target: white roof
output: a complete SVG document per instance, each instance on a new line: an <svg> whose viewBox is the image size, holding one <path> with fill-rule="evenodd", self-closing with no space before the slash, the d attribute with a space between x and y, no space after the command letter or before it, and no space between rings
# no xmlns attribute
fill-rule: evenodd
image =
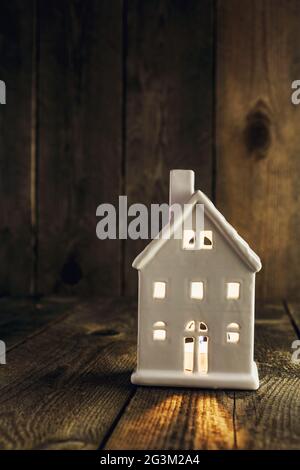
<svg viewBox="0 0 300 470"><path fill-rule="evenodd" d="M260 258L258 256L249 246L246 241L242 238L232 226L218 210L206 195L198 189L186 203L189 205L187 211L170 223L170 238L173 234L182 223L184 218L186 218L193 209L196 204L203 204L205 216L207 216L215 225L225 237L234 250L253 272L259 271L262 267ZM152 240L138 256L134 259L132 266L137 269L143 269L148 263L169 240L169 239L161 237L162 231L161 231L158 238Z"/></svg>

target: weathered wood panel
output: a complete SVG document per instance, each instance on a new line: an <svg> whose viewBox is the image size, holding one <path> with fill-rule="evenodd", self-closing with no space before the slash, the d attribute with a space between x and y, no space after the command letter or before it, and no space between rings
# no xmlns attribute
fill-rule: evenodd
<svg viewBox="0 0 300 470"><path fill-rule="evenodd" d="M40 293L57 292L88 294L118 294L120 285L120 245L118 241L99 241L96 237L96 207L105 201L115 203L120 192L121 178L122 41L122 1L69 1L55 0L50 2L38 1L40 47L39 54L39 100L38 105L39 127L39 218L38 289Z"/></svg>
<svg viewBox="0 0 300 470"><path fill-rule="evenodd" d="M106 445L105 448L110 450L117 449L219 449L234 449L234 429L232 417L234 404L233 393L218 392L212 391L147 388L139 387L136 393Z"/></svg>
<svg viewBox="0 0 300 470"><path fill-rule="evenodd" d="M297 336L283 307L270 306L259 310L256 325L256 359L258 363L260 379L260 389L255 393L235 392L235 411L234 418L236 433L236 444L238 449L300 449L300 424L299 420L300 406L300 383L299 364L295 364L291 361L293 349L290 347Z"/></svg>
<svg viewBox="0 0 300 470"><path fill-rule="evenodd" d="M138 387L136 393L130 383L130 374L135 362L135 346L136 338L135 317L136 305L124 299L115 300L103 299L96 302L79 303L72 305L55 301L45 302L46 311L52 305L55 323L32 335L8 353L6 366L0 368L0 448L29 449L94 449L99 447L109 449L231 449L298 449L300 444L299 405L300 400L299 365L291 362L291 344L297 335L284 308L280 306L258 307L257 312L255 353L260 375L260 389L255 392L230 392ZM16 303L5 305L8 320L10 310L15 313Z"/></svg>
<svg viewBox="0 0 300 470"><path fill-rule="evenodd" d="M197 186L211 195L212 185L213 85L213 2L209 0L200 1L196 0L181 1L168 0L147 2L140 0L133 0L128 3L128 45L126 69L127 75L126 124L125 147L126 151L125 180L125 191L131 203L140 202L146 204L168 202L169 172L172 168L193 168L197 174ZM136 294L137 276L131 267L132 260L146 244L146 240L127 241L125 246L124 285L126 294Z"/></svg>
<svg viewBox="0 0 300 470"><path fill-rule="evenodd" d="M123 299L118 301L102 300L93 303L76 305L67 317L9 352L7 356L7 365L0 368L0 448L13 449L96 449L109 430L120 411L133 392L133 388L130 383L130 374L135 362L135 308Z"/></svg>
<svg viewBox="0 0 300 470"><path fill-rule="evenodd" d="M13 300L9 298L0 299L0 339L5 342L7 351L23 341L30 336L38 333L52 323L56 322L64 316L67 315L76 299L52 298L39 300L21 299Z"/></svg>
<svg viewBox="0 0 300 470"><path fill-rule="evenodd" d="M291 320L297 333L300 339L300 307L299 303L290 302L286 302L286 307L291 318Z"/></svg>
<svg viewBox="0 0 300 470"><path fill-rule="evenodd" d="M106 449L234 449L279 449L300 448L299 400L300 389L299 366L291 363L291 345L295 335L289 319L282 306L271 306L266 308L258 307L257 312L255 354L259 369L260 387L258 391L244 392L200 391L139 388L106 444Z"/></svg>
<svg viewBox="0 0 300 470"><path fill-rule="evenodd" d="M250 0L219 0L218 4L217 35L217 127L216 131L217 157L217 179L216 196L217 206L252 246L262 258L263 270L258 277L258 296L266 299L299 298L300 262L300 246L298 242L300 235L299 191L300 163L299 157L300 147L299 126L300 108L291 104L291 82L300 77L300 64L298 57L300 3L295 0L288 1Z"/></svg>
<svg viewBox="0 0 300 470"><path fill-rule="evenodd" d="M0 33L0 78L7 83L7 104L0 107L0 295L57 292L83 294L119 293L121 288L129 294L136 294L137 276L130 263L148 241L125 241L122 245L117 241L98 242L95 234L97 205L103 202L116 202L118 193L128 193L129 202L166 202L168 198L168 172L173 167L194 168L197 174L197 185L214 198L215 176L217 205L263 259L263 270L258 277L258 297L266 299L299 298L298 290L300 249L299 243L298 182L300 176L298 123L300 108L291 104L291 82L300 76L298 55L300 4L295 0L273 2L269 0L220 0L216 4L212 0L114 1L81 0L42 2L12 0L1 4ZM214 104L214 68L216 72L216 99ZM214 163L214 147L216 147L217 168ZM216 117L216 141L213 135ZM214 58L214 36L217 42Z"/></svg>
<svg viewBox="0 0 300 470"><path fill-rule="evenodd" d="M6 83L6 105L0 105L0 252L0 295L20 295L29 293L33 285L33 254L34 232L35 228L32 223L32 202L30 198L31 192L31 177L32 133L35 125L33 113L34 87L34 1L10 0L1 3L0 26L0 79Z"/></svg>

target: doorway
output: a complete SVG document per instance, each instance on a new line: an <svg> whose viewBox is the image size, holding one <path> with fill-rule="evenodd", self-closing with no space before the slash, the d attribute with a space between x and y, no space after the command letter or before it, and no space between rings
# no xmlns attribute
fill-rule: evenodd
<svg viewBox="0 0 300 470"><path fill-rule="evenodd" d="M207 374L208 370L208 345L209 337L201 335L196 337L184 337L184 373L190 374L196 372L203 374Z"/></svg>
<svg viewBox="0 0 300 470"><path fill-rule="evenodd" d="M199 336L198 341L199 341L198 348L198 365L199 373L204 374L208 373L208 340L209 340L208 336Z"/></svg>
<svg viewBox="0 0 300 470"><path fill-rule="evenodd" d="M189 374L194 372L194 360L195 338L191 337L188 337L184 338L184 372Z"/></svg>

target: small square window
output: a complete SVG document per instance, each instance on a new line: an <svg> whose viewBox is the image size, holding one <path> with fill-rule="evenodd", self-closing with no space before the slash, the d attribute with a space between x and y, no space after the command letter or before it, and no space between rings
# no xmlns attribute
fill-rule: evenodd
<svg viewBox="0 0 300 470"><path fill-rule="evenodd" d="M200 249L212 249L213 247L213 235L212 231L201 231L200 234Z"/></svg>
<svg viewBox="0 0 300 470"><path fill-rule="evenodd" d="M239 341L239 333L237 332L227 332L227 336L226 334L227 339L227 343L238 343Z"/></svg>
<svg viewBox="0 0 300 470"><path fill-rule="evenodd" d="M164 282L154 282L153 295L154 298L161 299L165 298L166 294L166 283Z"/></svg>
<svg viewBox="0 0 300 470"><path fill-rule="evenodd" d="M190 293L190 297L193 299L203 299L204 293L204 289L203 282L191 282Z"/></svg>
<svg viewBox="0 0 300 470"><path fill-rule="evenodd" d="M195 231L193 230L184 230L183 233L183 249L190 250L194 250L195 248L195 244L196 240Z"/></svg>
<svg viewBox="0 0 300 470"><path fill-rule="evenodd" d="M166 338L166 331L162 329L158 329L153 331L153 340L158 341L164 341Z"/></svg>
<svg viewBox="0 0 300 470"><path fill-rule="evenodd" d="M227 285L227 296L226 294L227 299L238 299L240 296L240 283L236 282L228 282Z"/></svg>

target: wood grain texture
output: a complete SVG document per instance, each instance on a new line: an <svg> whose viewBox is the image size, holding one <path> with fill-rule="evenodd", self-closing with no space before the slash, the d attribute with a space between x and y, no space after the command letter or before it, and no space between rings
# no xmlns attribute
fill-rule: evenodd
<svg viewBox="0 0 300 470"><path fill-rule="evenodd" d="M259 369L260 387L256 392L232 392L138 387L136 391L130 384L130 374L135 362L136 324L135 320L136 304L124 299L100 299L96 301L67 304L65 300L45 303L46 313L51 308L56 321L46 328L40 325L40 330L25 339L8 352L6 366L0 368L0 448L15 449L154 449L298 449L300 445L299 402L300 385L299 364L291 363L291 345L297 335L284 308L279 305L258 306L257 310L255 354ZM16 303L5 306L7 320L10 312L16 312ZM24 304L24 311L29 307Z"/></svg>
<svg viewBox="0 0 300 470"><path fill-rule="evenodd" d="M40 1L38 10L40 43L39 58L39 101L38 105L39 121L39 215L38 288L40 293L55 292L73 294L110 294L117 295L120 291L120 244L117 240L101 241L96 238L96 209L100 203L116 203L120 193L121 175L122 35L122 1L54 1L49 2Z"/></svg>
<svg viewBox="0 0 300 470"><path fill-rule="evenodd" d="M197 176L196 182L198 187L211 194L212 178L213 91L213 2L209 0L200 1L190 0L184 2L175 0L151 1L133 0L128 3L128 27L126 123L126 149L125 188L129 203L144 203L150 208L150 203L168 203L169 179L169 170L175 168L193 168ZM130 295L136 294L137 284L137 276L131 267L132 261L146 244L146 240L128 241L126 242L124 271L125 279L125 292Z"/></svg>
<svg viewBox="0 0 300 470"><path fill-rule="evenodd" d="M260 389L256 392L242 392L202 391L139 388L106 444L106 449L261 449L277 449L299 448L300 444L299 404L300 400L299 367L291 363L291 345L295 335L289 319L282 306L269 306L257 308L256 337L256 345L255 354L260 376Z"/></svg>
<svg viewBox="0 0 300 470"><path fill-rule="evenodd" d="M232 393L183 389L140 388L139 387L136 393L106 445L105 448L109 450L122 449L164 449L168 450L175 449L234 449L234 439L233 412L234 402Z"/></svg>
<svg viewBox="0 0 300 470"><path fill-rule="evenodd" d="M33 278L33 255L32 236L34 228L32 225L30 192L31 182L31 134L34 123L32 111L32 101L34 97L33 82L34 6L33 1L12 0L1 3L0 28L0 79L6 83L6 105L0 105L0 249L0 295L28 295L31 289Z"/></svg>
<svg viewBox="0 0 300 470"><path fill-rule="evenodd" d="M277 299L299 297L300 264L294 261L300 257L300 246L297 242L300 236L299 193L300 161L298 157L300 150L299 126L300 108L291 103L291 82L300 75L300 64L298 56L300 5L299 1L273 1L247 0L240 2L236 0L219 0L218 4L217 35L217 130L217 178L216 197L217 205L223 213L262 258L263 268L257 279L258 297L273 301Z"/></svg>
<svg viewBox="0 0 300 470"><path fill-rule="evenodd" d="M297 333L300 339L300 305L299 303L291 302L286 302L286 307L291 318L291 320Z"/></svg>
<svg viewBox="0 0 300 470"><path fill-rule="evenodd" d="M292 363L292 343L297 337L283 306L269 306L258 309L256 325L256 345L255 354L259 369L260 387L257 392L235 392L235 411L234 418L236 434L236 444L238 449L299 449L300 445L300 383L299 364Z"/></svg>
<svg viewBox="0 0 300 470"><path fill-rule="evenodd" d="M54 298L49 298L40 300L22 299L16 299L4 298L0 300L0 339L5 342L7 350L17 346L27 338L40 332L51 324L58 321L70 311L70 307L75 303L76 299Z"/></svg>
<svg viewBox="0 0 300 470"><path fill-rule="evenodd" d="M88 304L78 303L64 320L55 324L40 334L33 337L8 353L7 365L0 368L0 448L11 449L96 449L109 430L121 409L129 398L133 389L130 383L130 374L135 362L135 316L136 306L122 299L113 301L102 299Z"/></svg>

